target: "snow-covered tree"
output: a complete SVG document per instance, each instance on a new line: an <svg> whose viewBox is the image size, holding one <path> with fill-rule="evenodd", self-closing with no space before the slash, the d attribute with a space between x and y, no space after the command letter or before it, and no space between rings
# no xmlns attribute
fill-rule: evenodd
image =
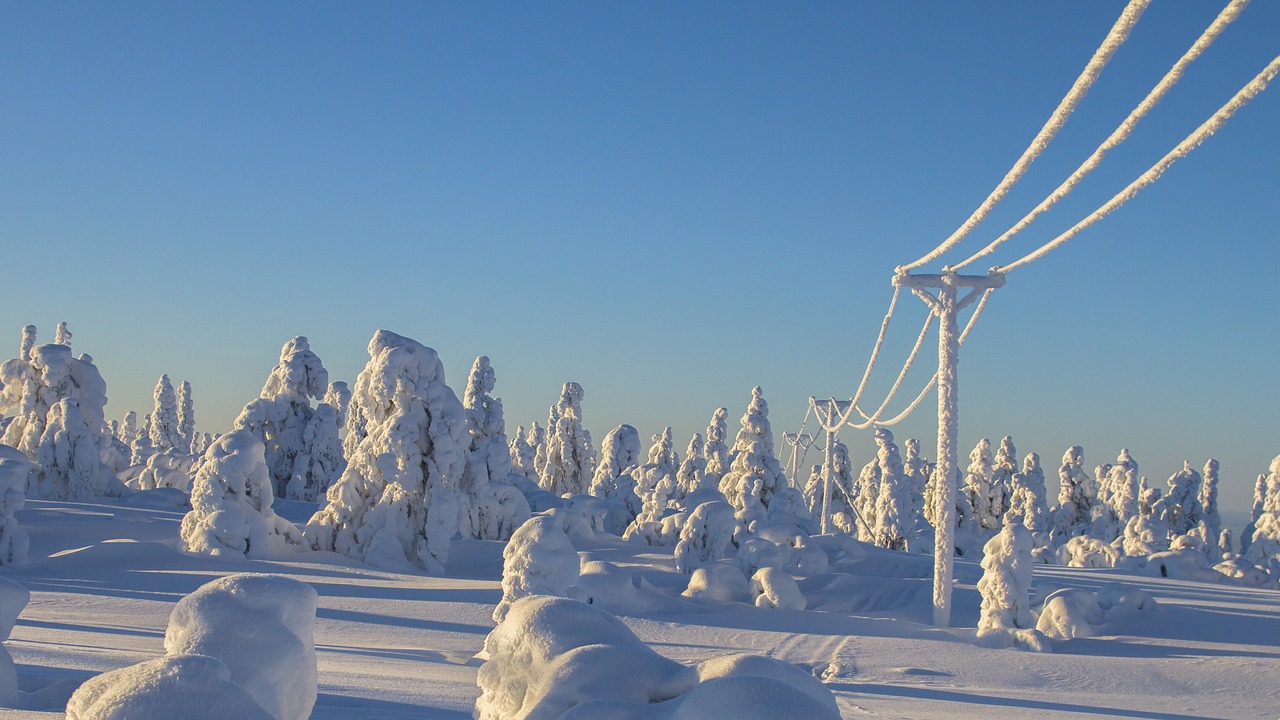
<svg viewBox="0 0 1280 720"><path fill-rule="evenodd" d="M37 339L37 327L34 325L25 325L22 330L18 359L25 361L31 361L31 352L36 345Z"/></svg>
<svg viewBox="0 0 1280 720"><path fill-rule="evenodd" d="M660 434L652 436L652 444L649 450L646 463L636 468L631 474L636 482L635 490L643 502L643 510L636 522L655 522L661 519L667 508L668 500L676 491L676 475L679 465L679 459L674 447L671 429L668 425Z"/></svg>
<svg viewBox="0 0 1280 720"><path fill-rule="evenodd" d="M707 489L718 490L718 480L713 480L706 472L707 459L703 456L704 446L704 441L701 433L694 433L686 450L685 457L681 463L676 475L676 491L673 500L683 504L686 497L700 490Z"/></svg>
<svg viewBox="0 0 1280 720"><path fill-rule="evenodd" d="M530 515L529 505L522 494L511 484L509 476L512 472L501 400L490 395L496 384L496 375L487 356L480 356L475 359L469 375L463 401L467 430L470 437L466 465L461 480L462 511L458 522L463 536L486 540L506 540Z"/></svg>
<svg viewBox="0 0 1280 720"><path fill-rule="evenodd" d="M329 388L328 374L319 357L312 352L306 337L298 336L283 344L277 365L271 370L258 398L246 405L232 427L237 430L249 430L266 446L266 458L276 496L284 496L294 475L297 456L309 452L304 443L304 434L314 411L310 399L323 400Z"/></svg>
<svg viewBox="0 0 1280 720"><path fill-rule="evenodd" d="M629 424L621 424L610 431L603 440L599 461L595 469L589 493L601 498L609 498L614 496L617 488L616 482L619 477L641 464L641 445L638 430Z"/></svg>
<svg viewBox="0 0 1280 720"><path fill-rule="evenodd" d="M1046 499L1045 477L1037 453L1031 452L1025 456L1021 472L1013 475L1011 480L1012 492L1008 509L1004 518L1005 524L1016 523L1022 524L1032 533L1034 544L1041 546L1047 543L1047 534L1050 528L1050 519Z"/></svg>
<svg viewBox="0 0 1280 720"><path fill-rule="evenodd" d="M2 442L23 451L31 461L38 461L36 456L51 409L62 399L72 399L79 407L89 433L96 438L101 436L104 423L103 410L106 403L106 385L89 355L74 358L69 347L57 344L48 344L26 348L27 360L19 358L5 362L0 380L5 384L4 396L7 409L13 416L4 429ZM24 346L28 336L24 332Z"/></svg>
<svg viewBox="0 0 1280 720"><path fill-rule="evenodd" d="M1097 489L1093 480L1084 469L1083 447L1077 445L1071 447L1064 453L1058 473L1060 484L1058 503L1052 510L1053 533L1056 541L1063 542L1073 534L1072 529L1092 522L1093 507L1097 499Z"/></svg>
<svg viewBox="0 0 1280 720"><path fill-rule="evenodd" d="M174 388L168 375L163 373L153 392L154 407L151 416L150 437L152 446L156 452L164 452L168 450L181 447L181 434L179 428L178 403Z"/></svg>
<svg viewBox="0 0 1280 720"><path fill-rule="evenodd" d="M1170 549L1170 528L1163 518L1168 517L1166 501L1159 488L1146 488L1140 496L1138 513L1129 519L1125 526L1123 533L1122 547L1126 555L1133 557L1147 556Z"/></svg>
<svg viewBox="0 0 1280 720"><path fill-rule="evenodd" d="M524 426L518 426L509 441L508 450L513 472L531 480L537 477L533 465L534 450L527 440Z"/></svg>
<svg viewBox="0 0 1280 720"><path fill-rule="evenodd" d="M1001 523L992 506L992 486L994 469L992 464L990 443L988 439L982 438L969 455L970 463L967 469L962 490L968 499L976 520L983 529L990 529L999 527Z"/></svg>
<svg viewBox="0 0 1280 720"><path fill-rule="evenodd" d="M398 569L416 565L433 574L442 573L459 519L459 482L466 461L468 442L465 411L453 390L446 384L443 364L435 351L405 337L379 329L369 343L370 359L356 380L348 423L348 441L356 449L347 455L348 466L337 483L328 490L328 505L313 516L306 528L306 539L314 549L335 551L378 567Z"/></svg>
<svg viewBox="0 0 1280 720"><path fill-rule="evenodd" d="M1251 542L1258 521L1264 511L1265 502L1267 497L1267 473L1261 473L1256 477L1250 519L1242 531L1240 539L1241 547L1240 551L1241 555L1245 554Z"/></svg>
<svg viewBox="0 0 1280 720"><path fill-rule="evenodd" d="M1264 497L1261 512L1255 522L1251 541L1241 554L1245 561L1261 567L1274 577L1280 578L1280 455L1272 460L1265 481Z"/></svg>
<svg viewBox="0 0 1280 720"><path fill-rule="evenodd" d="M706 471L712 478L713 482L718 483L728 471L731 463L730 449L727 443L727 408L720 407L715 410L706 431L706 443L703 449L704 456L707 461Z"/></svg>
<svg viewBox="0 0 1280 720"><path fill-rule="evenodd" d="M55 329L55 333L54 344L63 345L69 347L73 335L69 330L66 322L59 322Z"/></svg>
<svg viewBox="0 0 1280 720"><path fill-rule="evenodd" d="M568 597L570 589L577 583L580 573L580 558L565 532L562 521L552 514L532 516L515 531L503 551L502 598L494 610L493 619L500 624L515 601L531 595L544 595Z"/></svg>
<svg viewBox="0 0 1280 720"><path fill-rule="evenodd" d="M1199 499L1207 529L1207 537L1211 540L1219 538L1222 530L1222 522L1218 504L1219 462L1211 457L1205 464L1203 472L1203 483L1200 490Z"/></svg>
<svg viewBox="0 0 1280 720"><path fill-rule="evenodd" d="M340 424L345 426L352 396L352 392L347 383L343 381L336 381L329 383L322 401L335 409L338 413Z"/></svg>
<svg viewBox="0 0 1280 720"><path fill-rule="evenodd" d="M285 497L308 502L315 502L325 497L327 490L341 476L346 466L340 435L342 427L339 409L327 403L319 403L315 408L303 432L302 443L303 450L295 457L292 476L286 487ZM201 441L195 441L193 447L201 445Z"/></svg>
<svg viewBox="0 0 1280 720"><path fill-rule="evenodd" d="M1003 517L1008 508L1012 490L1012 477L1018 470L1017 452L1011 436L1006 435L1002 439L993 461L991 478L990 495L991 512L997 519L997 527L1003 524Z"/></svg>
<svg viewBox="0 0 1280 720"><path fill-rule="evenodd" d="M5 445L0 445L0 567L10 567L27 563L29 542L26 532L20 528L14 514L23 508L26 499L25 493L29 472L29 461L25 454L15 448Z"/></svg>
<svg viewBox="0 0 1280 720"><path fill-rule="evenodd" d="M1163 520L1174 536L1184 535L1196 528L1203 518L1204 513L1199 499L1202 488L1202 478L1191 466L1189 461L1184 461L1184 468L1170 477L1168 481L1168 491L1165 497Z"/></svg>
<svg viewBox="0 0 1280 720"><path fill-rule="evenodd" d="M1122 528L1126 523L1140 512L1139 503L1141 496L1141 477L1137 463L1130 454L1127 448L1123 448L1117 458L1117 462L1110 469L1108 485L1111 490L1111 505Z"/></svg>
<svg viewBox="0 0 1280 720"><path fill-rule="evenodd" d="M300 547L302 536L292 523L276 515L272 507L274 497L264 455L264 445L247 431L236 431L223 436L211 447L192 484L191 499L192 509L184 517L179 531L184 551L219 556L239 556L253 558L269 558L283 549Z"/></svg>
<svg viewBox="0 0 1280 720"><path fill-rule="evenodd" d="M774 454L774 445L767 404L763 397L761 388L757 386L752 390L752 399L747 410L741 418L741 428L738 433L732 451L732 463L721 479L720 490L737 510L767 510L776 494L787 487L787 481L779 463Z"/></svg>
<svg viewBox="0 0 1280 720"><path fill-rule="evenodd" d="M179 442L175 447L185 453L190 453L196 433L194 404L192 394L192 388L189 382L185 380L177 388L177 429L179 437Z"/></svg>
<svg viewBox="0 0 1280 720"><path fill-rule="evenodd" d="M907 550L907 542L914 525L914 518L911 514L912 505L910 480L905 473L901 458L891 432L886 428L876 428L875 433L879 471L880 487L877 495L875 535L875 542L878 546L898 550Z"/></svg>
<svg viewBox="0 0 1280 720"><path fill-rule="evenodd" d="M680 538L675 550L676 570L688 575L715 560L729 557L735 550L732 540L736 527L735 511L727 502L713 501L700 504L690 513L680 533Z"/></svg>
<svg viewBox="0 0 1280 720"><path fill-rule="evenodd" d="M915 522L918 526L922 517L929 525L933 525L933 510L930 506L928 495L929 482L932 471L930 463L920 455L919 439L909 437L904 443L903 470L908 479L908 485L912 501L911 516L916 519Z"/></svg>
<svg viewBox="0 0 1280 720"><path fill-rule="evenodd" d="M853 475L853 464L850 458L846 444L835 438L830 452L831 468L825 467L827 460L824 453L823 466L815 466L805 490L806 497L811 515L821 520L824 508L829 516L831 525L843 532L857 536L859 531L855 510L849 502L855 483ZM830 486L827 485L827 472L830 477ZM827 493L824 499L824 489Z"/></svg>
<svg viewBox="0 0 1280 720"><path fill-rule="evenodd" d="M117 434L117 438L128 447L132 447L139 434L137 415L136 411L131 410L126 413L120 426Z"/></svg>
<svg viewBox="0 0 1280 720"><path fill-rule="evenodd" d="M583 425L582 415L583 389L577 382L566 382L562 389L559 402L550 410L549 417L554 419L554 424L548 427L545 465L541 469L541 484L547 491L560 496L586 494L595 464L595 454L590 434Z"/></svg>
<svg viewBox="0 0 1280 720"><path fill-rule="evenodd" d="M151 443L149 433L145 432L139 432L136 436L131 446L131 451L129 463L132 466L145 466L150 458L157 453Z"/></svg>
<svg viewBox="0 0 1280 720"><path fill-rule="evenodd" d="M982 598L977 632L979 637L989 634L1034 628L1036 621L1031 611L1030 595L1033 569L1032 560L1032 534L1019 523L1010 523L986 543L981 564L984 572L977 585Z"/></svg>

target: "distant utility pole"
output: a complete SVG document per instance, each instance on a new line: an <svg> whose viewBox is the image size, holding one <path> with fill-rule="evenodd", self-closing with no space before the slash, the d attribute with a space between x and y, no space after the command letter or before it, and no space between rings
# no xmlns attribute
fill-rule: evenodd
<svg viewBox="0 0 1280 720"><path fill-rule="evenodd" d="M834 450L837 439L837 431L833 429L828 429L826 438L824 462L822 475L823 485L823 500L821 504L821 521L820 530L822 534L829 534L830 514L829 503L831 498L834 467ZM816 406L819 403L827 406L825 418L823 424L826 428L836 428L835 418L847 412L852 404L852 400L838 400L816 401L812 396L809 401ZM819 419L822 419L822 410L818 407Z"/></svg>
<svg viewBox="0 0 1280 720"><path fill-rule="evenodd" d="M793 485L800 486L797 476L801 451L811 447L815 438L811 433L797 433L783 432L783 440L791 447L792 453L790 465L790 477Z"/></svg>
<svg viewBox="0 0 1280 720"><path fill-rule="evenodd" d="M981 292L1002 287L1005 282L1004 275L994 270L985 276L962 275L945 269L941 274L913 274L902 272L893 278L894 287L909 289L926 303L939 320L939 362L937 374L938 416L937 447L937 465L934 472L934 482L937 489L935 513L936 521L935 561L933 596L935 626L946 627L950 623L954 552L955 510L957 483L958 388L959 338L957 318L959 311L975 301ZM969 291L963 298L958 297L961 287Z"/></svg>

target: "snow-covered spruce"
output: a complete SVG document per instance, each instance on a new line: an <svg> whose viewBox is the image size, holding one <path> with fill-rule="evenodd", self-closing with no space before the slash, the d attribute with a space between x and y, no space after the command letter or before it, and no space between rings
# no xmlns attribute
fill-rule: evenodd
<svg viewBox="0 0 1280 720"><path fill-rule="evenodd" d="M1011 492L1008 509L1004 517L1005 524L1018 523L1026 527L1032 534L1035 547L1042 547L1047 544L1050 525L1049 511L1047 505L1044 473L1041 467L1038 454L1032 451L1025 456L1022 471L1013 475L1011 479Z"/></svg>
<svg viewBox="0 0 1280 720"><path fill-rule="evenodd" d="M990 490L990 503L991 511L997 521L993 527L1001 527L1003 523L1003 516L1008 509L1012 491L1012 477L1018 470L1017 452L1012 437L1005 435L1002 440L993 460Z"/></svg>
<svg viewBox="0 0 1280 720"><path fill-rule="evenodd" d="M495 622L502 623L514 602L529 595L546 595L567 597L577 581L580 570L580 558L565 532L562 520L553 514L532 516L513 533L503 552L502 598L492 614Z"/></svg>
<svg viewBox="0 0 1280 720"><path fill-rule="evenodd" d="M752 399L741 420L741 428L738 432L732 452L732 462L720 482L720 490L737 510L767 510L776 494L788 486L780 464L774 454L774 443L768 415L768 406L763 397L761 388L757 386L752 390Z"/></svg>
<svg viewBox="0 0 1280 720"><path fill-rule="evenodd" d="M508 450L513 472L531 480L537 477L534 468L534 449L526 438L526 433L523 426L517 426L516 430L509 441Z"/></svg>
<svg viewBox="0 0 1280 720"><path fill-rule="evenodd" d="M713 491L718 493L718 479L713 479L706 471L707 460L703 457L704 441L701 433L694 433L686 450L685 456L676 473L676 486L674 495L670 500L681 507L689 509L685 499L694 496L701 491Z"/></svg>
<svg viewBox="0 0 1280 720"><path fill-rule="evenodd" d="M824 454L823 466L815 466L805 490L806 501L811 515L819 519L819 526L825 512L833 529L858 536L857 515L849 499L854 486L853 465L850 459L847 446L840 440L834 439L830 454ZM829 458L831 467L826 467Z"/></svg>
<svg viewBox="0 0 1280 720"><path fill-rule="evenodd" d="M916 504L912 498L910 480L905 473L892 433L887 428L876 428L875 436L880 485L876 501L874 541L878 546L896 550L905 550L908 546L908 539L914 528L914 518L910 512Z"/></svg>
<svg viewBox="0 0 1280 720"><path fill-rule="evenodd" d="M639 432L631 425L621 424L610 431L604 439L599 460L594 473L590 488L590 494L605 500L607 509L606 526L608 532L620 536L643 510L643 501L635 491L636 483L630 472L640 465L642 460Z"/></svg>
<svg viewBox="0 0 1280 720"><path fill-rule="evenodd" d="M329 389L328 375L319 357L312 352L306 337L297 336L282 345L278 363L272 368L257 400L247 403L232 428L251 432L264 444L274 492L282 498L294 476L297 457L308 451L304 441L306 429L314 411L310 399L322 400ZM306 489L306 484L295 485L300 492Z"/></svg>
<svg viewBox="0 0 1280 720"><path fill-rule="evenodd" d="M328 504L311 518L304 533L313 549L334 551L388 570L419 567L432 574L442 574L459 520L459 481L466 461L467 433L464 410L454 391L446 384L444 368L436 352L411 339L379 329L368 344L370 359L357 378L348 419L347 468L327 493Z"/></svg>
<svg viewBox="0 0 1280 720"><path fill-rule="evenodd" d="M983 437L969 455L970 461L960 490L965 494L973 511L973 516L982 529L994 528L1000 526L1000 519L995 516L991 503L992 493L992 479L994 471L991 459L990 441Z"/></svg>
<svg viewBox="0 0 1280 720"><path fill-rule="evenodd" d="M5 445L0 445L0 567L11 567L27 564L29 542L27 534L18 524L14 514L25 506L25 492L29 471L29 461L23 453L15 448Z"/></svg>
<svg viewBox="0 0 1280 720"><path fill-rule="evenodd" d="M1221 537L1222 527L1222 521L1218 505L1219 463L1216 459L1210 458L1206 463L1203 470L1203 483L1201 487L1199 499L1207 529L1206 534L1210 540L1215 540Z"/></svg>
<svg viewBox="0 0 1280 720"><path fill-rule="evenodd" d="M70 698L66 707L66 720L172 720L176 718L199 718L203 720L276 720L241 687L230 680L230 671L221 660L203 655L171 655L106 672L91 678L81 685Z"/></svg>
<svg viewBox="0 0 1280 720"><path fill-rule="evenodd" d="M346 466L340 435L342 427L342 413L336 406L323 402L316 405L302 435L301 451L295 456L292 475L284 493L285 497L308 502L314 502L324 498L327 491L341 476Z"/></svg>
<svg viewBox="0 0 1280 720"><path fill-rule="evenodd" d="M185 380L177 388L177 429L180 440L176 448L185 454L194 452L192 448L196 435L194 401L192 395L192 388L189 382Z"/></svg>
<svg viewBox="0 0 1280 720"><path fill-rule="evenodd" d="M1267 497L1267 473L1259 473L1255 480L1250 519L1243 529L1240 538L1240 554L1242 555L1246 553L1254 535L1257 523L1263 513Z"/></svg>
<svg viewBox="0 0 1280 720"><path fill-rule="evenodd" d="M1095 534L1105 540L1110 540L1120 536L1130 520L1139 514L1141 494L1141 478L1137 462L1131 456L1127 448L1123 448L1108 472L1107 487L1110 493L1110 506L1114 520L1114 526L1102 529L1106 532L1099 532L1099 528L1095 527Z"/></svg>
<svg viewBox="0 0 1280 720"><path fill-rule="evenodd" d="M88 499L107 492L111 479L109 470L101 460L100 436L94 433L82 413L77 401L71 398L62 398L50 408L36 454L37 472L28 491L42 499Z"/></svg>
<svg viewBox="0 0 1280 720"><path fill-rule="evenodd" d="M733 539L737 524L733 508L725 501L713 501L700 504L689 514L681 531L679 541L675 549L675 563L677 571L689 574L713 561L731 556L734 552Z"/></svg>
<svg viewBox="0 0 1280 720"><path fill-rule="evenodd" d="M1030 606L1030 595L1033 570L1031 533L1021 524L1011 522L985 544L982 565L984 572L977 585L982 598L977 633L978 642L995 647L1016 647L1044 652L1048 647L1043 637L1035 628L1035 619Z"/></svg>
<svg viewBox="0 0 1280 720"><path fill-rule="evenodd" d="M1083 448L1079 446L1072 446L1064 453L1058 473L1060 487L1057 505L1051 510L1052 522L1051 530L1055 544L1060 544L1075 534L1074 529L1083 528L1091 522L1093 517L1093 508L1097 501L1097 486L1084 468Z"/></svg>
<svg viewBox="0 0 1280 720"><path fill-rule="evenodd" d="M182 520L180 535L184 551L219 556L238 556L256 558L270 558L289 548L298 548L303 538L293 524L276 515L272 508L273 496L262 443L247 431L235 431L222 436L211 446L192 484L191 509Z"/></svg>
<svg viewBox="0 0 1280 720"><path fill-rule="evenodd" d="M724 474L729 471L731 460L730 448L727 443L727 408L722 407L715 410L706 431L706 442L703 449L704 456L707 461L706 471L711 477L711 482L718 485Z"/></svg>
<svg viewBox="0 0 1280 720"><path fill-rule="evenodd" d="M1168 481L1168 490L1165 497L1163 520L1174 536L1184 535L1196 528L1203 518L1204 512L1200 502L1203 481L1201 475L1192 468L1189 461L1184 461L1184 468L1170 477Z"/></svg>
<svg viewBox="0 0 1280 720"><path fill-rule="evenodd" d="M480 356L473 362L463 400L467 430L470 437L466 463L460 483L462 499L459 526L462 536L486 540L506 540L530 515L529 502L511 483L512 469L501 400L490 396L496 382L496 376L487 356Z"/></svg>
<svg viewBox="0 0 1280 720"><path fill-rule="evenodd" d="M652 444L648 452L646 463L634 469L631 474L636 483L635 490L643 503L643 508L635 523L654 522L660 521L667 509L668 499L676 492L676 474L679 467L679 458L674 447L671 428L666 426L662 433L652 436Z"/></svg>
<svg viewBox="0 0 1280 720"><path fill-rule="evenodd" d="M154 403L149 432L152 447L157 453L172 449L181 449L182 439L179 427L179 415L177 397L169 376L165 373L158 381L153 392Z"/></svg>
<svg viewBox="0 0 1280 720"><path fill-rule="evenodd" d="M932 504L933 497L929 490L929 482L932 471L931 463L920 455L919 439L909 438L904 442L903 471L908 480L909 494L912 500L910 516L916 519L916 525L921 529L921 521L931 526L934 522Z"/></svg>
<svg viewBox="0 0 1280 720"><path fill-rule="evenodd" d="M1280 579L1280 455L1272 460L1265 481L1261 511L1254 523L1254 531L1250 542L1246 550L1242 551L1242 557L1246 561L1265 570L1274 579Z"/></svg>
<svg viewBox="0 0 1280 720"><path fill-rule="evenodd" d="M129 481L130 487L140 490L150 490L160 488L174 488L190 494L193 479L192 474L195 458L176 449L171 449L162 453L149 455L145 465L134 479Z"/></svg>
<svg viewBox="0 0 1280 720"><path fill-rule="evenodd" d="M236 574L212 580L178 602L171 613L164 641L165 650L170 655L202 655L220 659L230 671L230 680L247 691L252 698L276 720L307 720L317 699L317 661L313 636L317 594L309 585L281 575Z"/></svg>
<svg viewBox="0 0 1280 720"><path fill-rule="evenodd" d="M583 388L576 382L565 382L559 400L549 413L545 462L540 469L540 482L544 489L558 496L583 494L587 493L595 462L594 448L590 434L583 426L582 407L584 396Z"/></svg>

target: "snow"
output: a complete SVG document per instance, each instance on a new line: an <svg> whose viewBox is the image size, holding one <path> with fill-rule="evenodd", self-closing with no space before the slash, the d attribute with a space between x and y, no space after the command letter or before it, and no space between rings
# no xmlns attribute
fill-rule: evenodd
<svg viewBox="0 0 1280 720"><path fill-rule="evenodd" d="M0 445L0 567L26 564L29 541L26 532L20 527L15 514L23 508L26 502L25 493L30 465L28 459L21 451L6 445ZM12 626L0 624L0 630Z"/></svg>
<svg viewBox="0 0 1280 720"><path fill-rule="evenodd" d="M502 597L493 613L494 622L502 622L513 604L520 599L532 595L569 596L570 588L576 584L580 571L580 560L577 552L565 532L562 520L554 515L544 514L530 518L515 531L503 551Z"/></svg>
<svg viewBox="0 0 1280 720"><path fill-rule="evenodd" d="M733 446L731 463L720 482L720 490L737 510L756 509L767 510L776 494L789 485L774 454L773 436L768 417L768 406L759 387L754 387L752 393L752 399L741 420L741 426ZM713 470L709 461L708 471Z"/></svg>
<svg viewBox="0 0 1280 720"><path fill-rule="evenodd" d="M178 602L171 615L164 639L165 650L172 656L203 655L220 659L230 671L230 680L246 690L252 698L276 720L307 720L317 699L317 660L312 627L315 619L317 594L309 585L281 575L235 574L209 582Z"/></svg>
<svg viewBox="0 0 1280 720"><path fill-rule="evenodd" d="M98 675L81 685L66 707L66 720L171 720L175 718L200 718L210 720L273 720L272 716L255 703L244 689L230 681L230 671L219 659L199 655L178 655L159 658Z"/></svg>

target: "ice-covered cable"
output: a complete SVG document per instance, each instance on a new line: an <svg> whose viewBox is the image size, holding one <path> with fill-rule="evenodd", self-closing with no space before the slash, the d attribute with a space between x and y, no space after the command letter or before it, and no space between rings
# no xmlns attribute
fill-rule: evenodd
<svg viewBox="0 0 1280 720"><path fill-rule="evenodd" d="M917 268L940 257L963 239L992 209L1021 177L1065 123L1068 117L1096 80L1103 68L1125 40L1151 0L1131 0L1071 88L1022 155L986 199L956 231L935 249L913 262L898 268L900 272Z"/></svg>
<svg viewBox="0 0 1280 720"><path fill-rule="evenodd" d="M933 321L936 316L931 312L927 317L918 336L917 340L903 367L887 395L873 415L869 416L859 407L857 402L851 403L851 409L855 409L866 421L874 423L884 412L889 404L896 395L913 364L922 346Z"/></svg>
<svg viewBox="0 0 1280 720"><path fill-rule="evenodd" d="M1142 189L1156 181L1175 161L1187 155L1212 135L1241 108L1265 89L1269 83L1280 71L1280 56L1277 56L1270 64L1211 117L1153 166L1091 214L1049 242L1018 260L1002 268L1003 273L1010 271L1039 259L1071 239L1081 231L1104 217L1131 199Z"/></svg>
<svg viewBox="0 0 1280 720"><path fill-rule="evenodd" d="M1135 127L1145 116L1181 78L1186 68L1202 54L1228 25L1237 18L1250 0L1232 0L1220 13L1213 22L1107 139L1060 185L1027 215L984 248L951 267L958 270L989 254L1013 236L1024 229L1041 214L1070 193L1081 180L1095 169L1109 151L1124 142Z"/></svg>

